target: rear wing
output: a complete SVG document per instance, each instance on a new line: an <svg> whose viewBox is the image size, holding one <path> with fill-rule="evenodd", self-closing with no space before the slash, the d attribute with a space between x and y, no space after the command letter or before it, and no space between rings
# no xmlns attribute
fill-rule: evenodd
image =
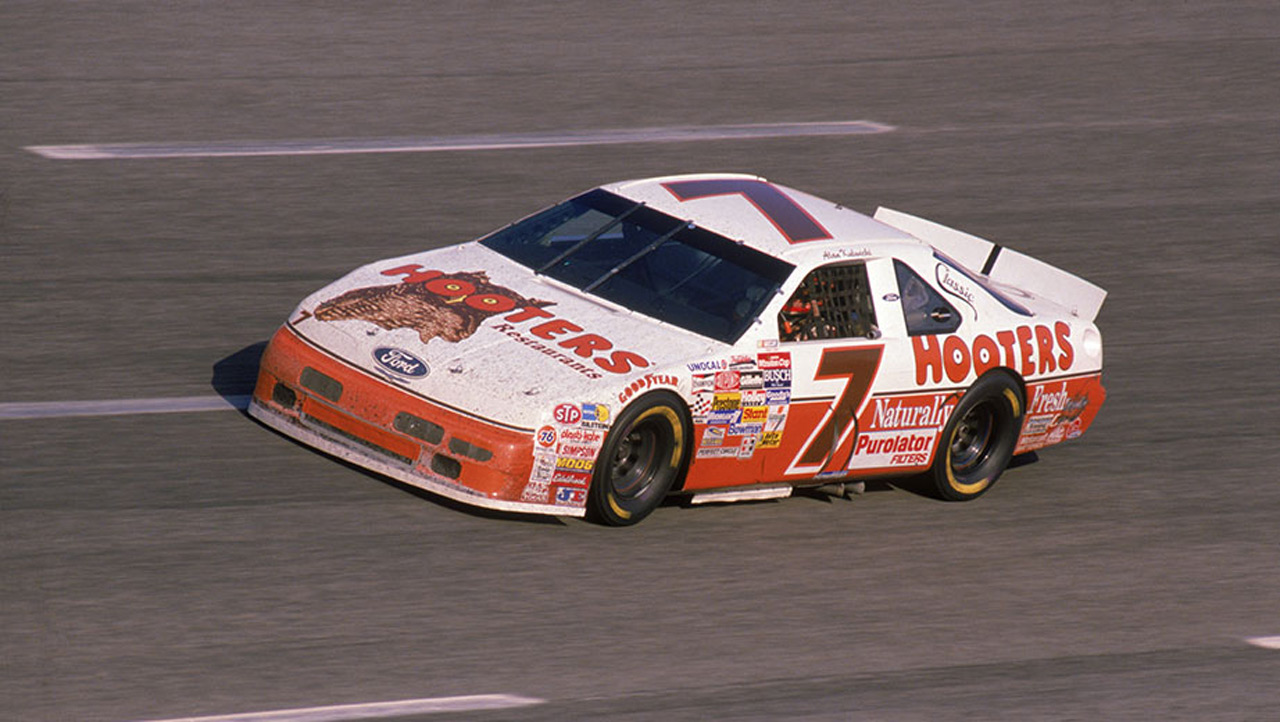
<svg viewBox="0 0 1280 722"><path fill-rule="evenodd" d="M1095 319L1107 295L1105 290L1081 278L1024 254L1001 246L985 239L953 229L931 221L887 208L880 207L873 216L876 220L908 233L929 244L959 263L982 274L995 283L1021 289L1061 306L1076 316L1089 321Z"/></svg>

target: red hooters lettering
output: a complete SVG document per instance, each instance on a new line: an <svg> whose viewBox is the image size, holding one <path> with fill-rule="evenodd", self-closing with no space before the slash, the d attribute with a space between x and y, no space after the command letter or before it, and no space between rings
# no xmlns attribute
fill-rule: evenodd
<svg viewBox="0 0 1280 722"><path fill-rule="evenodd" d="M924 385L930 381L930 370L932 370L932 383L941 383L943 370L941 342L934 336L914 336L912 340L914 355L916 362L916 385Z"/></svg>
<svg viewBox="0 0 1280 722"><path fill-rule="evenodd" d="M597 351L606 351L612 348L613 344L603 337L596 334L585 334L585 335L565 340L558 344L562 348L570 349L583 358L589 358Z"/></svg>
<svg viewBox="0 0 1280 722"><path fill-rule="evenodd" d="M1067 369L1072 365L1074 358L1074 349L1069 339L1070 333L1070 326L1065 322L1060 321L1055 323L1055 335L1058 345L1062 348L1062 352L1058 358L1058 363L1061 369Z"/></svg>
<svg viewBox="0 0 1280 722"><path fill-rule="evenodd" d="M1031 328L1026 326L1022 326L1015 329L1015 333L1018 341L1018 346L1021 358L1020 371L1024 377L1035 373L1036 368L1034 357L1034 349L1031 342L1033 336L1033 332Z"/></svg>
<svg viewBox="0 0 1280 722"><path fill-rule="evenodd" d="M633 352L622 350L611 352L607 361L603 358L596 358L592 361L603 370L618 374L625 374L636 368L647 368L651 363L642 356Z"/></svg>
<svg viewBox="0 0 1280 722"><path fill-rule="evenodd" d="M971 358L968 346L958 337L953 335L947 337L943 344L943 363L948 379L955 383L960 383L968 374L971 367Z"/></svg>
<svg viewBox="0 0 1280 722"><path fill-rule="evenodd" d="M912 337L912 346L916 369L916 385L941 384L944 376L952 383L960 384L972 374L980 375L996 367L1003 366L1017 371L1024 376L1069 370L1074 362L1074 348L1070 341L1071 329L1069 323L1058 321L1052 329L1045 325L1025 326L996 332L993 337L982 333L967 342L958 335Z"/></svg>
<svg viewBox="0 0 1280 722"><path fill-rule="evenodd" d="M579 357L590 360L602 370L617 374L626 374L637 368L646 368L651 365L645 357L635 352L614 349L614 343L599 334L589 333L572 336L586 329L541 307L553 303L523 298L515 291L492 284L484 272L454 271L455 277L435 269L423 269L419 264L407 264L381 271L384 276L401 276L401 282L407 284L421 284L429 298L438 296L446 304L461 304L489 314L508 314L500 318L512 324L542 320L526 331L532 336L546 340L558 340L557 346L571 351ZM503 332L529 346L551 353L551 349L521 335L519 330L504 324ZM576 370L598 377L589 367L574 363ZM561 362L572 361L572 357L564 356ZM510 295L494 292L495 288Z"/></svg>
<svg viewBox="0 0 1280 722"><path fill-rule="evenodd" d="M1057 370L1054 358L1054 340L1052 332L1048 327L1037 325L1035 329L1036 344L1039 361L1038 371L1042 374L1047 371L1051 372Z"/></svg>

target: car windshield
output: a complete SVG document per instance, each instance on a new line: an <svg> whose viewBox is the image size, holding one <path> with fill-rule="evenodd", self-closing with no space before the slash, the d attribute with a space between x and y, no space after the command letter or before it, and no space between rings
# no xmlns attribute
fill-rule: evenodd
<svg viewBox="0 0 1280 722"><path fill-rule="evenodd" d="M787 263L633 201L597 189L543 211L481 239L483 245L531 269L645 315L726 343L734 343L758 316L794 268Z"/></svg>

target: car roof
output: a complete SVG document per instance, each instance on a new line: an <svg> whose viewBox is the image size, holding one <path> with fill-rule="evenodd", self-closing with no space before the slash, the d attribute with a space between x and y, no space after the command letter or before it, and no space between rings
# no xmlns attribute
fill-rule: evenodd
<svg viewBox="0 0 1280 722"><path fill-rule="evenodd" d="M740 242L770 255L783 258L825 248L846 248L852 245L867 247L876 246L874 256L893 250L882 246L908 246L916 250L925 244L910 234L835 203L792 188L772 183L759 176L727 173L676 175L624 181L602 185L602 189L649 206Z"/></svg>

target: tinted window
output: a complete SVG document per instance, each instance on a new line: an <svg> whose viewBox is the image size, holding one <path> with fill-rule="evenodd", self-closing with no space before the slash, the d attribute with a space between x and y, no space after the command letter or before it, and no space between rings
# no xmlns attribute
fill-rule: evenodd
<svg viewBox="0 0 1280 722"><path fill-rule="evenodd" d="M482 239L480 243L536 271L640 313L730 344L742 335L792 271L793 266L678 219L598 189L537 214Z"/></svg>
<svg viewBox="0 0 1280 722"><path fill-rule="evenodd" d="M956 310L939 293L902 261L895 259L894 266L899 287L900 299L909 336L953 333L959 326L961 319Z"/></svg>

